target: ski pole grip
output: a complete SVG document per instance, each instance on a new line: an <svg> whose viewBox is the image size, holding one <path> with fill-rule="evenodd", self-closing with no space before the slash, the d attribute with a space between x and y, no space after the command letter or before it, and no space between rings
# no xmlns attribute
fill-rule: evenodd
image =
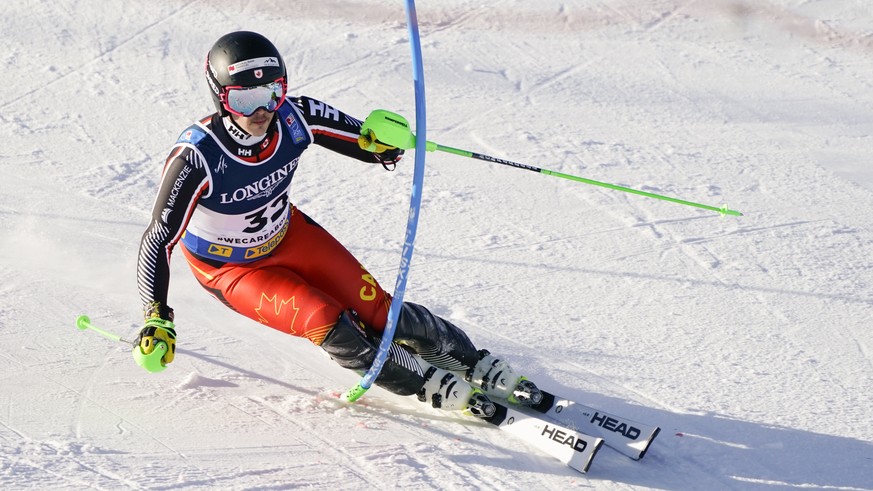
<svg viewBox="0 0 873 491"><path fill-rule="evenodd" d="M124 339L118 335L111 333L92 325L88 316L84 315L80 315L76 321L77 327L81 330L91 330L115 341L119 341L133 345L132 354L135 361L139 366L152 373L163 371L166 367L161 360L168 349L166 342L158 342L151 353L146 354L138 344Z"/></svg>
<svg viewBox="0 0 873 491"><path fill-rule="evenodd" d="M150 353L146 354L139 345L133 346L132 354L135 361L139 366L151 373L157 373L163 371L167 367L162 363L162 359L168 348L165 342L159 341L155 346L154 350Z"/></svg>
<svg viewBox="0 0 873 491"><path fill-rule="evenodd" d="M410 129L407 119L401 115L386 110L378 109L371 112L364 122L361 128L362 134L372 131L380 142L392 146L406 150L415 148L416 144L416 137ZM426 142L426 151L435 151L437 148L437 144L432 142Z"/></svg>

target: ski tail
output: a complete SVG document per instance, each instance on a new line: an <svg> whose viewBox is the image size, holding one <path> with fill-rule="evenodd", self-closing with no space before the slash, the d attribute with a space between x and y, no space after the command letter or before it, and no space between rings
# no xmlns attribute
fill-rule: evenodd
<svg viewBox="0 0 873 491"><path fill-rule="evenodd" d="M602 438L589 435L551 420L523 412L499 403L495 403L497 409L494 415L483 419L489 423L525 442L530 444L544 453L553 457L564 463L568 466L582 473L588 472L595 456L604 442Z"/></svg>
<svg viewBox="0 0 873 491"><path fill-rule="evenodd" d="M660 431L658 426L640 422L585 405L553 394L543 390L543 399L539 404L527 407L569 428L602 438L606 445L616 450L634 460L640 460L645 456Z"/></svg>

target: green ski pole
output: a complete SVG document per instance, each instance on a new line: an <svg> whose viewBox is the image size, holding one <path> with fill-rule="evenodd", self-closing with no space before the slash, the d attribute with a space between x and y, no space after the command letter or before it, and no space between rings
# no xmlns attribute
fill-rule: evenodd
<svg viewBox="0 0 873 491"><path fill-rule="evenodd" d="M160 361L167 350L167 345L163 342L158 342L152 352L147 354L143 352L141 347L135 342L124 339L120 336L97 327L91 324L89 317L85 315L80 315L76 321L77 327L82 330L90 330L95 332L114 341L121 342L133 346L132 354L137 364L150 372L155 373L162 371L167 367Z"/></svg>
<svg viewBox="0 0 873 491"><path fill-rule="evenodd" d="M744 216L741 212L727 208L727 206L719 207L693 202L594 180L506 160L466 150L454 148L427 141L426 146L426 151L440 151L461 156L508 166L596 186L689 206L717 212L723 215ZM375 110L366 118L361 131L372 130L378 140L382 143L404 149L414 148L416 139L410 129L407 121L403 116L384 110Z"/></svg>

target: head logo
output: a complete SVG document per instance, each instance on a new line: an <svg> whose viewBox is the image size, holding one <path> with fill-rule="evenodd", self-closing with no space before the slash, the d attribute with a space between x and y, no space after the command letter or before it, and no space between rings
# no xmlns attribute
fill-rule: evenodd
<svg viewBox="0 0 873 491"><path fill-rule="evenodd" d="M263 70L259 69L257 69L253 71L255 77L259 79L263 77Z"/></svg>

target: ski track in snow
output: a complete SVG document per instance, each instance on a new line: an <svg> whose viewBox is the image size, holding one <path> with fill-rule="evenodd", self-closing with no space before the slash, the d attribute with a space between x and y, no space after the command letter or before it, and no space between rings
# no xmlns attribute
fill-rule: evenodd
<svg viewBox="0 0 873 491"><path fill-rule="evenodd" d="M557 393L664 429L643 461L633 462L605 447L587 475L578 474L480 422L466 421L374 387L357 405L347 406L333 396L358 381L306 342L264 329L223 309L196 284L177 255L173 264L172 302L179 317L179 357L160 376L143 373L130 359L129 348L72 327L77 314L88 313L95 323L133 339L138 328L139 301L134 282L136 251L167 149L185 124L211 111L200 61L214 39L233 29L260 29L286 52L292 92L318 97L360 118L376 107L414 115L407 35L401 2L245 2L237 4L166 0L141 4L30 0L3 6L0 63L13 78L0 98L0 226L2 373L0 377L0 489L632 489L873 490L873 339L867 326L873 306L871 146L873 19L866 1L621 0L571 2L500 0L485 5L466 0L418 4L428 91L429 139L530 165L743 211L745 217L727 217L456 156L429 153L422 219L407 297L464 327L477 345L508 356L534 380ZM396 273L411 165L390 174L314 149L299 167L294 201L346 244L386 286Z"/></svg>

